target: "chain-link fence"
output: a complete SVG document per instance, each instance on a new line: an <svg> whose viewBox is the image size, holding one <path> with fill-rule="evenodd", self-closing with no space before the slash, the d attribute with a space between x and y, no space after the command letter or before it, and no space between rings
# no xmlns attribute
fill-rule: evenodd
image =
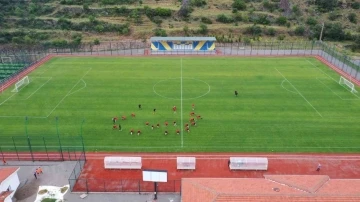
<svg viewBox="0 0 360 202"><path fill-rule="evenodd" d="M108 179L83 178L78 175L81 170L81 164L77 165L74 170L76 169L70 177L69 180L71 191L76 192L133 192L137 193L148 192L181 192L181 180L169 180L166 182L157 182L155 186L155 182L146 182L141 180L135 179L123 179L115 180L117 179L112 180Z"/></svg>
<svg viewBox="0 0 360 202"><path fill-rule="evenodd" d="M48 135L49 136L0 136L0 158L5 160L9 160L42 161L63 161L68 160L73 161L78 160L85 151L82 136L68 136L64 137Z"/></svg>

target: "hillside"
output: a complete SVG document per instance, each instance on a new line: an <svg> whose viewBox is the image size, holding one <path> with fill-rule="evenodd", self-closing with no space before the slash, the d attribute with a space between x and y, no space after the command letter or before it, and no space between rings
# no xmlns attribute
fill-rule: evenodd
<svg viewBox="0 0 360 202"><path fill-rule="evenodd" d="M322 23L325 22L324 41L344 42L343 44L350 44L349 48L356 52L360 46L360 26L358 22L360 17L360 0L308 0L304 1L294 0L182 0L130 0L42 0L14 1L0 0L0 44L30 44L41 43L52 46L63 46L70 43L76 45L86 42L98 44L99 42L130 39L145 40L152 36L182 36L209 35L217 37L218 41L229 42L241 41L248 42L259 40L298 40L317 39L320 34Z"/></svg>

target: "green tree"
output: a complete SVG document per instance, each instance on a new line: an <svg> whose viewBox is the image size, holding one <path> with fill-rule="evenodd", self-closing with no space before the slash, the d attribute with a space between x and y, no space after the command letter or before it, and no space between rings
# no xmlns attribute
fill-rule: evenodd
<svg viewBox="0 0 360 202"><path fill-rule="evenodd" d="M352 8L355 9L360 9L360 2L353 2L351 5Z"/></svg>

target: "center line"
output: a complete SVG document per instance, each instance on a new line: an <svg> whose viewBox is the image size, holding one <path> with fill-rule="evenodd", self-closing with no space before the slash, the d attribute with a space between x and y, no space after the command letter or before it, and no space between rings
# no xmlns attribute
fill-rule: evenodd
<svg viewBox="0 0 360 202"><path fill-rule="evenodd" d="M181 74L180 78L181 82L181 99L180 97L181 103L181 122L180 120L181 124L180 128L181 134L181 147L183 147L183 83L182 68L182 57L181 60Z"/></svg>

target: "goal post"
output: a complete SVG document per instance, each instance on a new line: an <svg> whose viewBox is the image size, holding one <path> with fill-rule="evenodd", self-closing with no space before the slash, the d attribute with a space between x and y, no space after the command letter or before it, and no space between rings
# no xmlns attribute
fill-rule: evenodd
<svg viewBox="0 0 360 202"><path fill-rule="evenodd" d="M6 64L12 64L12 60L11 57L1 57L1 63Z"/></svg>
<svg viewBox="0 0 360 202"><path fill-rule="evenodd" d="M15 87L14 88L11 92L19 92L20 88L25 86L29 84L30 80L29 82L29 77L27 76L23 77L22 79L15 83Z"/></svg>
<svg viewBox="0 0 360 202"><path fill-rule="evenodd" d="M353 83L342 76L341 75L339 82L340 85L344 86L344 85L348 87L352 93L357 93L356 88L355 90L355 85Z"/></svg>

